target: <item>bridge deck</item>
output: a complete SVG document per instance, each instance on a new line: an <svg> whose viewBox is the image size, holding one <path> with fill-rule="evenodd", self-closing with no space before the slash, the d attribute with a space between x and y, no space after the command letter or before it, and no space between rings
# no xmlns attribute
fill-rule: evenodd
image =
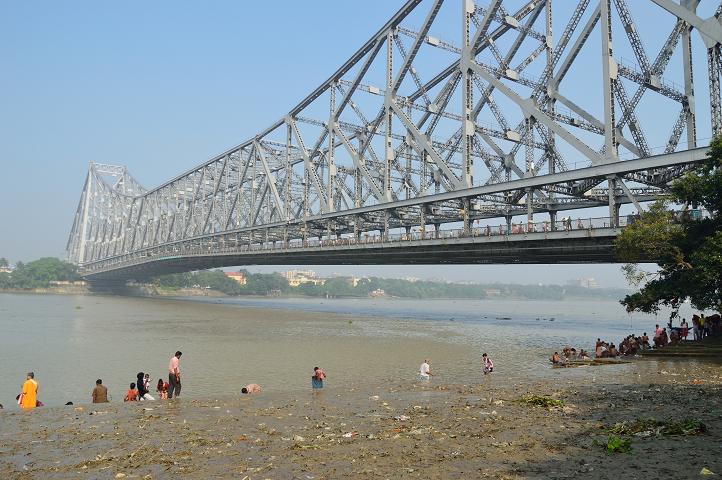
<svg viewBox="0 0 722 480"><path fill-rule="evenodd" d="M469 236L454 236L447 238L420 239L412 235L401 235L385 240L380 237L365 239L346 238L342 239L292 243L286 246L278 244L267 244L218 247L214 246L201 246L182 252L149 252L129 258L121 257L84 269L84 277L90 281L140 279L169 273L237 265L335 265L432 264L544 264L567 263L617 263L613 243L621 228L603 227L555 231L489 235L482 229Z"/></svg>

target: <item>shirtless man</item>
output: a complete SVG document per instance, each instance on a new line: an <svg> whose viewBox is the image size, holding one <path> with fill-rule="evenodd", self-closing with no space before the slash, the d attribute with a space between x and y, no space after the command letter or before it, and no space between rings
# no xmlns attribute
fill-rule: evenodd
<svg viewBox="0 0 722 480"><path fill-rule="evenodd" d="M246 394L252 394L261 393L262 389L260 385L253 383L247 385L241 389L241 393Z"/></svg>

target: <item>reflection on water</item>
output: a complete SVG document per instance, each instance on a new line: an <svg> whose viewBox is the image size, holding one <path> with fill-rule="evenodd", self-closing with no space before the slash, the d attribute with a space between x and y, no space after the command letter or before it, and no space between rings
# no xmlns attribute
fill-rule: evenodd
<svg viewBox="0 0 722 480"><path fill-rule="evenodd" d="M40 399L48 404L87 403L96 378L102 378L115 401L119 401L138 371L150 372L154 384L159 376L166 377L169 357L177 350L182 350L183 396L194 397L235 394L247 383L260 383L266 391L287 392L308 391L314 366L322 366L328 374L329 395L335 385L372 390L385 386L413 383L421 360L430 357L435 382L470 383L481 381L480 356L486 350L495 361L494 382L514 382L531 377L587 375L600 380L624 373L624 366L551 370L547 360L550 350L569 344L591 349L597 336L616 342L630 332L651 331L656 320L654 316L628 315L614 302L457 301L421 301L378 299L339 300L313 299L195 299L191 300L82 296L2 295L0 304L0 403L11 406L27 371L34 370L40 383ZM653 371L657 362L649 362Z"/></svg>

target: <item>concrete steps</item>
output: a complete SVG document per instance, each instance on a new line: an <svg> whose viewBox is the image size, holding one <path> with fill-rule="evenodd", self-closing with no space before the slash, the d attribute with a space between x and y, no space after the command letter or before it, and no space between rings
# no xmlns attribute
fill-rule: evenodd
<svg viewBox="0 0 722 480"><path fill-rule="evenodd" d="M651 349L638 352L643 356L666 357L718 357L722 358L722 338L715 338L713 339L706 339L703 341L690 341L684 342L676 346L669 346L659 349Z"/></svg>

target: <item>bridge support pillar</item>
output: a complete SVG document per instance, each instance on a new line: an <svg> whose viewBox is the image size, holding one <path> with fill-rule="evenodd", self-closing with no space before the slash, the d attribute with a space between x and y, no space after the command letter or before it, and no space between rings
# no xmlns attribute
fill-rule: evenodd
<svg viewBox="0 0 722 480"><path fill-rule="evenodd" d="M526 192L526 200L527 212L528 222L531 223L533 222L533 190L527 187Z"/></svg>
<svg viewBox="0 0 722 480"><path fill-rule="evenodd" d="M619 206L616 201L616 193L617 181L616 176L608 176L608 200L609 208L610 226L614 228L619 227Z"/></svg>
<svg viewBox="0 0 722 480"><path fill-rule="evenodd" d="M422 204L420 210L420 228L421 236L422 240L425 236L426 226L426 206Z"/></svg>
<svg viewBox="0 0 722 480"><path fill-rule="evenodd" d="M382 240L384 241L388 241L389 223L389 214L388 210L384 210L384 222L382 232Z"/></svg>
<svg viewBox="0 0 722 480"><path fill-rule="evenodd" d="M439 223L435 223L434 226L434 238L438 239L439 237L440 229L440 225Z"/></svg>
<svg viewBox="0 0 722 480"><path fill-rule="evenodd" d="M512 216L508 215L505 217L506 221L506 226L507 228L506 233L507 235L511 234L512 228Z"/></svg>
<svg viewBox="0 0 722 480"><path fill-rule="evenodd" d="M464 236L471 236L470 207L470 201L467 197L462 200L462 208L463 228L463 232Z"/></svg>
<svg viewBox="0 0 722 480"><path fill-rule="evenodd" d="M556 231L557 229L556 224L557 212L555 211L549 211L550 222L551 226L551 231Z"/></svg>

